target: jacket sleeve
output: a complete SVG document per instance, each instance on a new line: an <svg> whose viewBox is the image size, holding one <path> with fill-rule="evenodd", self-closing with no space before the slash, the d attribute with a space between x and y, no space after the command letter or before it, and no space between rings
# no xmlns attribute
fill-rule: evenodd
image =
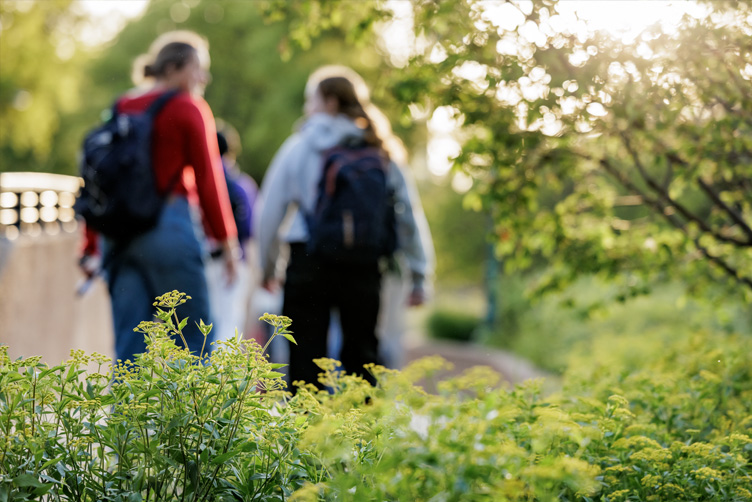
<svg viewBox="0 0 752 502"><path fill-rule="evenodd" d="M84 223L82 223L83 229L83 239L81 249L81 256L92 255L98 255L100 251L99 249L98 240L99 236L97 232L90 227L89 227Z"/></svg>
<svg viewBox="0 0 752 502"><path fill-rule="evenodd" d="M188 139L186 143L188 161L193 168L195 175L199 201L209 232L214 239L221 241L238 236L230 203L227 186L216 137L216 130L213 115L208 105L204 100L194 99L195 106L183 107L185 134Z"/></svg>
<svg viewBox="0 0 752 502"><path fill-rule="evenodd" d="M290 178L291 163L297 141L292 136L283 144L275 155L264 177L253 208L253 226L258 245L259 257L263 281L274 278L280 243L279 230L286 214L291 195L291 185L295 185Z"/></svg>
<svg viewBox="0 0 752 502"><path fill-rule="evenodd" d="M422 287L425 280L433 275L435 260L434 249L429 227L415 185L395 163L391 163L389 174L390 185L395 190L395 209L397 222L398 252L403 254L411 271L413 287Z"/></svg>

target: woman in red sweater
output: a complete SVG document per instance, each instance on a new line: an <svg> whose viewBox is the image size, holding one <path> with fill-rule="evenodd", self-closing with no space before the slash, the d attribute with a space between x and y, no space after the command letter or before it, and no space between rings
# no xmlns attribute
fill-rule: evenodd
<svg viewBox="0 0 752 502"><path fill-rule="evenodd" d="M237 236L216 138L216 130L213 115L202 95L209 78L209 59L207 42L192 32L171 32L160 37L152 45L150 53L138 59L146 85L129 91L117 103L118 112L142 112L158 97L166 92L178 90L157 115L153 127L153 164L158 189L168 197L156 227L129 242L123 250L118 249L104 271L111 299L114 325L116 358L124 361L145 350L144 335L133 331L140 321L151 320L154 312L153 301L156 296L175 290L188 294L192 299L178 308L178 316L190 318L183 332L189 347L195 354L210 352L212 339L205 340L196 325L202 320L207 324L211 322L208 291L204 269L206 252L204 230L221 245L228 281L234 280L238 253ZM90 255L98 251L97 240L89 231L83 253ZM114 244L102 237L101 242L104 256Z"/></svg>

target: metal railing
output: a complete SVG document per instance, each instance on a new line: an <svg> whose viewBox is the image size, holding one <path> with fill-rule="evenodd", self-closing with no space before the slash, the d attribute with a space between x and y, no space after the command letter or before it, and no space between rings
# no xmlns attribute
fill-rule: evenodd
<svg viewBox="0 0 752 502"><path fill-rule="evenodd" d="M22 235L36 236L44 234L53 235L63 232L74 232L78 226L73 206L82 182L79 177L47 173L23 172L13 172L9 173L0 173L0 236L12 241Z"/></svg>

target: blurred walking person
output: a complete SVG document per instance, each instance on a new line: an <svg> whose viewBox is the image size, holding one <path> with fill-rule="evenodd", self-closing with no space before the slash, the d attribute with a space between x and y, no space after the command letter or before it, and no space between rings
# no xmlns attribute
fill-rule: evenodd
<svg viewBox="0 0 752 502"><path fill-rule="evenodd" d="M256 209L256 225L263 285L269 289L275 289L277 261L282 241L289 245L289 260L285 275L282 313L292 319L297 345L291 345L289 375L292 382L300 380L316 384L320 370L311 360L327 356L327 337L332 309L338 310L343 342L338 356L346 371L359 374L372 383L374 378L363 369L364 364L380 362L376 326L379 313L382 270L389 256L366 256L352 261L329 258L314 251L318 234L312 231L311 222L321 195L323 162L330 161L332 149L340 148L340 158L352 156L345 147L365 148L385 160L388 191L392 194L397 248L407 259L411 284L408 300L413 306L425 302L425 279L431 272L430 251L425 248L417 223L415 193L409 189L398 162L404 159L401 142L392 134L388 121L371 102L366 84L352 69L341 66L325 66L310 75L305 91L305 116L302 125L279 149L263 180ZM346 218L343 223L346 240L358 222ZM281 228L289 209L290 223Z"/></svg>
<svg viewBox="0 0 752 502"><path fill-rule="evenodd" d="M126 242L117 242L88 230L81 264L85 274L93 272L89 264L101 250L111 302L114 325L116 358L124 361L145 350L144 334L133 332L139 322L154 319L154 297L176 289L192 298L177 310L179 316L190 318L183 331L189 349L196 354L211 351L212 334L206 341L197 326L198 321L212 322L205 268L207 249L202 219L208 232L224 252L222 257L227 281L234 281L239 253L237 237L218 148L214 118L202 94L209 80L209 55L207 42L195 33L179 31L163 34L151 46L148 54L138 58L134 66L134 80L140 86L125 93L115 104L118 113L142 113L153 103L168 93L174 94L160 110L153 121L152 140L152 162L157 190L166 198L155 227Z"/></svg>
<svg viewBox="0 0 752 502"><path fill-rule="evenodd" d="M239 240L241 254L238 269L237 279L231 283L226 280L224 269L224 249L214 241L211 241L211 259L207 265L207 270L212 312L214 317L213 330L215 340L227 340L236 336L236 329L241 334L245 329L252 287L255 281L252 276L251 260L253 255L252 238L253 234L252 221L252 211L258 188L256 183L251 176L241 171L236 159L241 150L240 136L236 129L225 121L217 120L217 140L224 170L230 202Z"/></svg>

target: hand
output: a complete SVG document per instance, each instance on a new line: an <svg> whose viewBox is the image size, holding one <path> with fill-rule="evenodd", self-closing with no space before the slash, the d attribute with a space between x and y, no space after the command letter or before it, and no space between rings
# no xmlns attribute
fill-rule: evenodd
<svg viewBox="0 0 752 502"><path fill-rule="evenodd" d="M99 273L101 268L101 259L99 255L95 254L85 254L80 257L78 264L80 269L86 278L89 279L93 277Z"/></svg>
<svg viewBox="0 0 752 502"><path fill-rule="evenodd" d="M261 286L266 290L271 293L276 293L281 287L280 281L273 277L269 277L271 278L266 278L262 280Z"/></svg>
<svg viewBox="0 0 752 502"><path fill-rule="evenodd" d="M407 300L407 304L409 307L413 307L422 305L426 302L427 296L424 288L419 286L413 287Z"/></svg>
<svg viewBox="0 0 752 502"><path fill-rule="evenodd" d="M239 268L238 264L241 257L240 248L236 240L231 241L229 240L223 242L221 246L223 251L221 256L224 262L226 283L230 286L237 279L239 272Z"/></svg>

